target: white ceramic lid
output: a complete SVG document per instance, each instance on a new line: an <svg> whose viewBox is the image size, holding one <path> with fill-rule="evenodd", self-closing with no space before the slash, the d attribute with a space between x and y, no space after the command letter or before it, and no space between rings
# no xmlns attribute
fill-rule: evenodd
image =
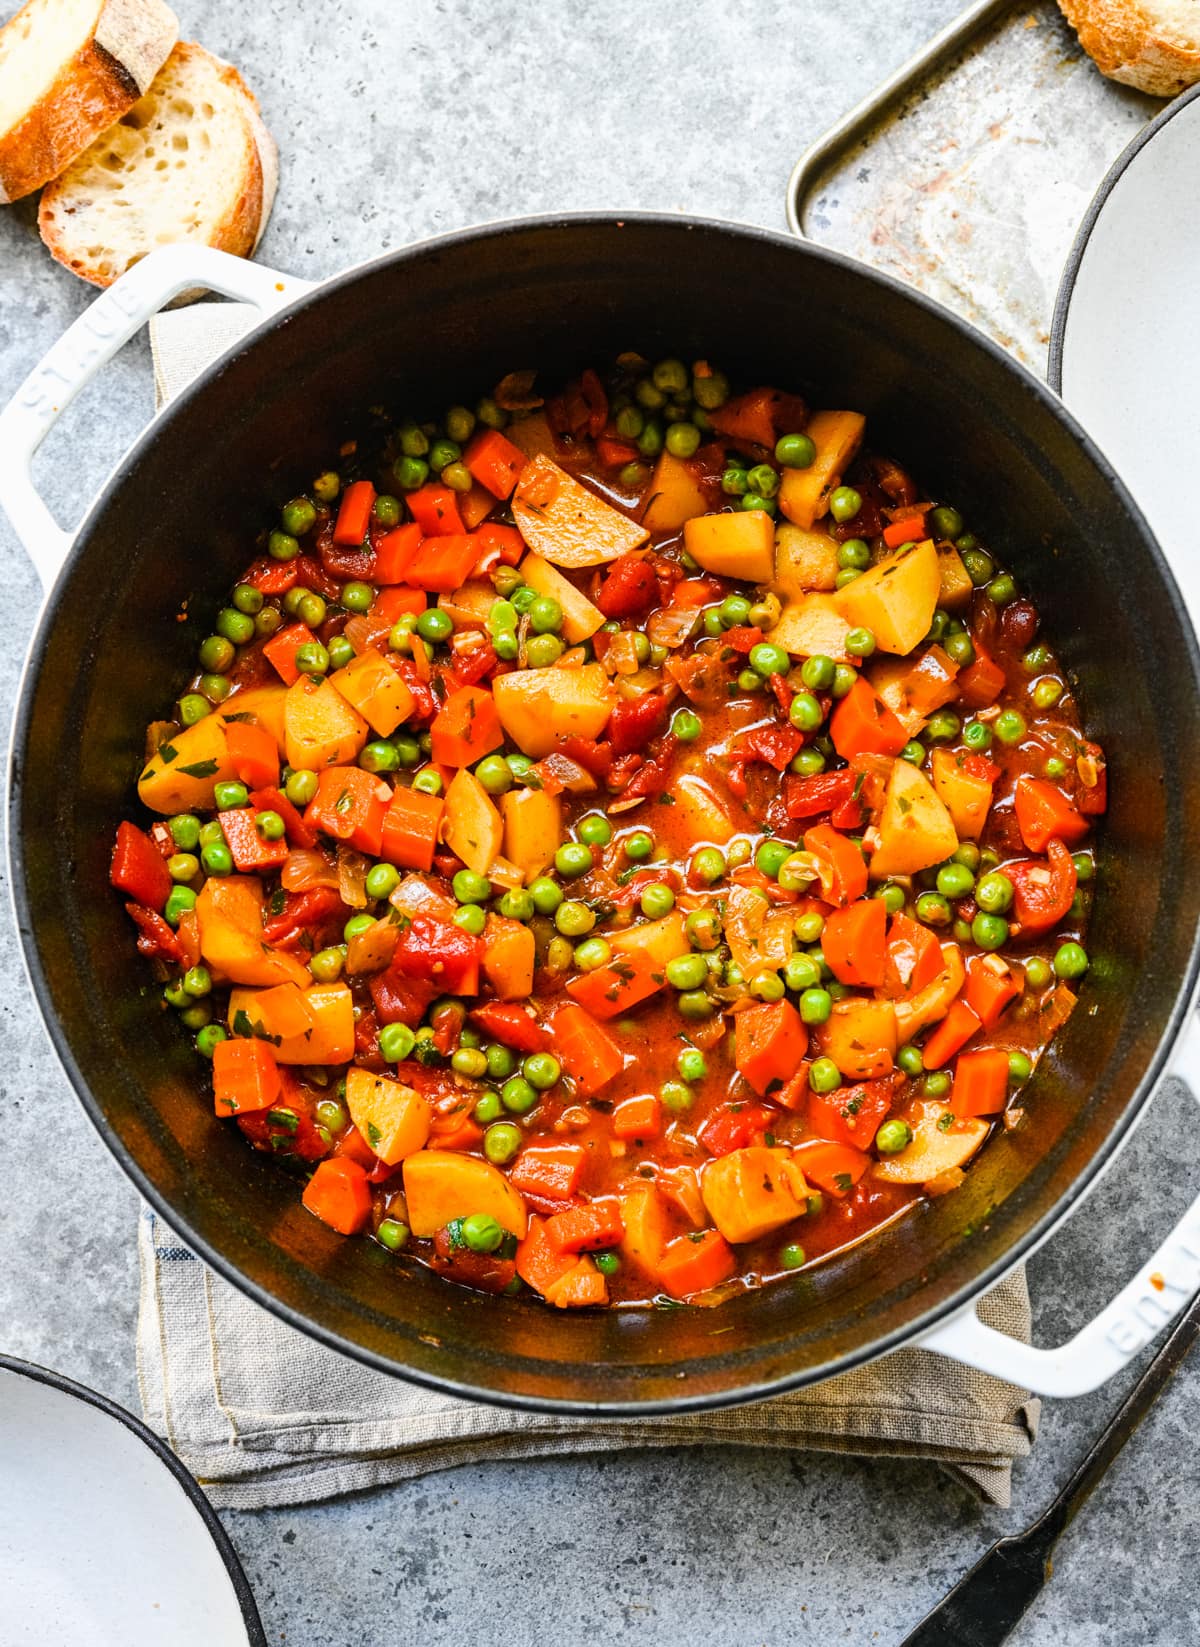
<svg viewBox="0 0 1200 1647"><path fill-rule="evenodd" d="M1174 101L1120 156L1102 185L1079 232L1060 289L1051 342L1049 380L1113 464L1145 514L1171 566L1195 622L1200 624L1200 528L1197 524L1197 490L1200 479L1200 85Z"/></svg>
<svg viewBox="0 0 1200 1647"><path fill-rule="evenodd" d="M0 1356L0 1635L5 1647L46 1647L50 1643L86 1643L88 1647L264 1647L265 1638L245 1577L218 1520L193 1479L155 1436L123 1409L53 1373Z"/></svg>

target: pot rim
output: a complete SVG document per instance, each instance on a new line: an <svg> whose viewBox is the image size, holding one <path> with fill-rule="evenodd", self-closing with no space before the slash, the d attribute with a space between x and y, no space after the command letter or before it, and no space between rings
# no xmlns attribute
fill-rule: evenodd
<svg viewBox="0 0 1200 1647"><path fill-rule="evenodd" d="M1189 615L1170 568L1147 521L1112 465L1056 394L1022 364L956 314L893 277L831 249L757 226L676 213L590 211L533 215L463 228L376 256L317 283L293 303L263 321L208 366L150 422L118 464L82 518L61 571L46 598L32 636L18 688L9 757L7 809L10 882L25 969L55 1055L91 1122L139 1193L203 1261L246 1296L305 1335L374 1369L432 1390L511 1409L592 1418L653 1417L723 1409L788 1393L849 1371L915 1341L979 1299L1028 1258L1065 1222L1114 1160L1140 1118L1167 1065L1196 993L1200 967L1200 924L1159 1041L1123 1111L1103 1143L1058 1201L1007 1251L937 1304L919 1308L905 1325L818 1365L741 1385L736 1390L614 1402L526 1395L410 1368L315 1321L242 1273L234 1262L183 1222L107 1122L54 1014L33 931L19 822L22 762L30 730L32 690L66 584L66 574L84 553L91 528L122 484L123 472L137 462L167 423L182 412L237 355L254 349L273 329L379 269L491 239L555 229L649 227L722 236L788 251L789 255L826 264L884 288L951 329L961 345L981 352L1020 381L1025 393L1058 421L1107 483L1114 498L1140 534L1183 630L1196 691L1200 696L1200 653Z"/></svg>

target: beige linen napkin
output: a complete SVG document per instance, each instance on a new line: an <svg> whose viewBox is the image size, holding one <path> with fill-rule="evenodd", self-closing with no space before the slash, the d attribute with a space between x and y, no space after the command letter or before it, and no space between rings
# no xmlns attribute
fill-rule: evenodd
<svg viewBox="0 0 1200 1647"><path fill-rule="evenodd" d="M248 1508L299 1503L385 1484L462 1463L647 1446L733 1444L931 1459L943 1465L989 1503L1009 1504L1012 1460L1028 1455L1036 1432L1040 1404L1025 1391L927 1352L910 1348L807 1390L722 1412L674 1418L596 1421L523 1413L437 1394L376 1372L317 1344L269 1314L207 1270L148 1208L138 1227L141 1283L138 1335L139 1384L146 1420L168 1440L217 1506ZM254 312L235 304L204 304L158 316L151 328L159 405L175 394L254 323ZM1023 1270L1008 1278L978 1305L985 1323L1027 1342L1030 1330L1029 1300Z"/></svg>

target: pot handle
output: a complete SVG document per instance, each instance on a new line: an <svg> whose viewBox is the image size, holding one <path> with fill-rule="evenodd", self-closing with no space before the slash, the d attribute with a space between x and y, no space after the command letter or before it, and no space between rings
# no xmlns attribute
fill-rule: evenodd
<svg viewBox="0 0 1200 1647"><path fill-rule="evenodd" d="M35 367L0 414L0 503L36 569L45 590L50 591L77 533L60 528L34 485L31 466L33 456L54 423L96 373L161 308L180 293L199 286L255 306L265 319L309 290L311 284L208 247L180 244L155 250L131 268L89 305Z"/></svg>
<svg viewBox="0 0 1200 1647"><path fill-rule="evenodd" d="M971 1304L915 1341L918 1345L1042 1395L1056 1397L1079 1396L1094 1391L1116 1374L1186 1307L1200 1289L1200 1200L1198 1196L1168 1237L1113 1300L1069 1341L1054 1350L1029 1346L981 1323ZM1176 1048L1172 1070L1200 1098L1200 1019L1192 1014Z"/></svg>

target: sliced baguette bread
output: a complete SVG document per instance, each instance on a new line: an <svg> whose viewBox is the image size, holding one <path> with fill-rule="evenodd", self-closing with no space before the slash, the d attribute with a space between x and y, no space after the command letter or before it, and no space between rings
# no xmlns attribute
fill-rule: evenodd
<svg viewBox="0 0 1200 1647"><path fill-rule="evenodd" d="M193 43L179 42L146 95L45 189L39 207L39 232L55 258L80 277L98 286L108 286L135 262L159 246L192 240L245 257L254 251L268 218L275 194L278 166L276 147L259 114L257 102L236 70Z"/></svg>
<svg viewBox="0 0 1200 1647"><path fill-rule="evenodd" d="M138 101L165 62L179 32L176 16L162 0L30 0L0 31L0 202L20 199L53 178Z"/></svg>
<svg viewBox="0 0 1200 1647"><path fill-rule="evenodd" d="M1200 0L1059 0L1060 8L1079 35L1080 42L1106 76L1154 96L1169 97L1200 81Z"/></svg>

